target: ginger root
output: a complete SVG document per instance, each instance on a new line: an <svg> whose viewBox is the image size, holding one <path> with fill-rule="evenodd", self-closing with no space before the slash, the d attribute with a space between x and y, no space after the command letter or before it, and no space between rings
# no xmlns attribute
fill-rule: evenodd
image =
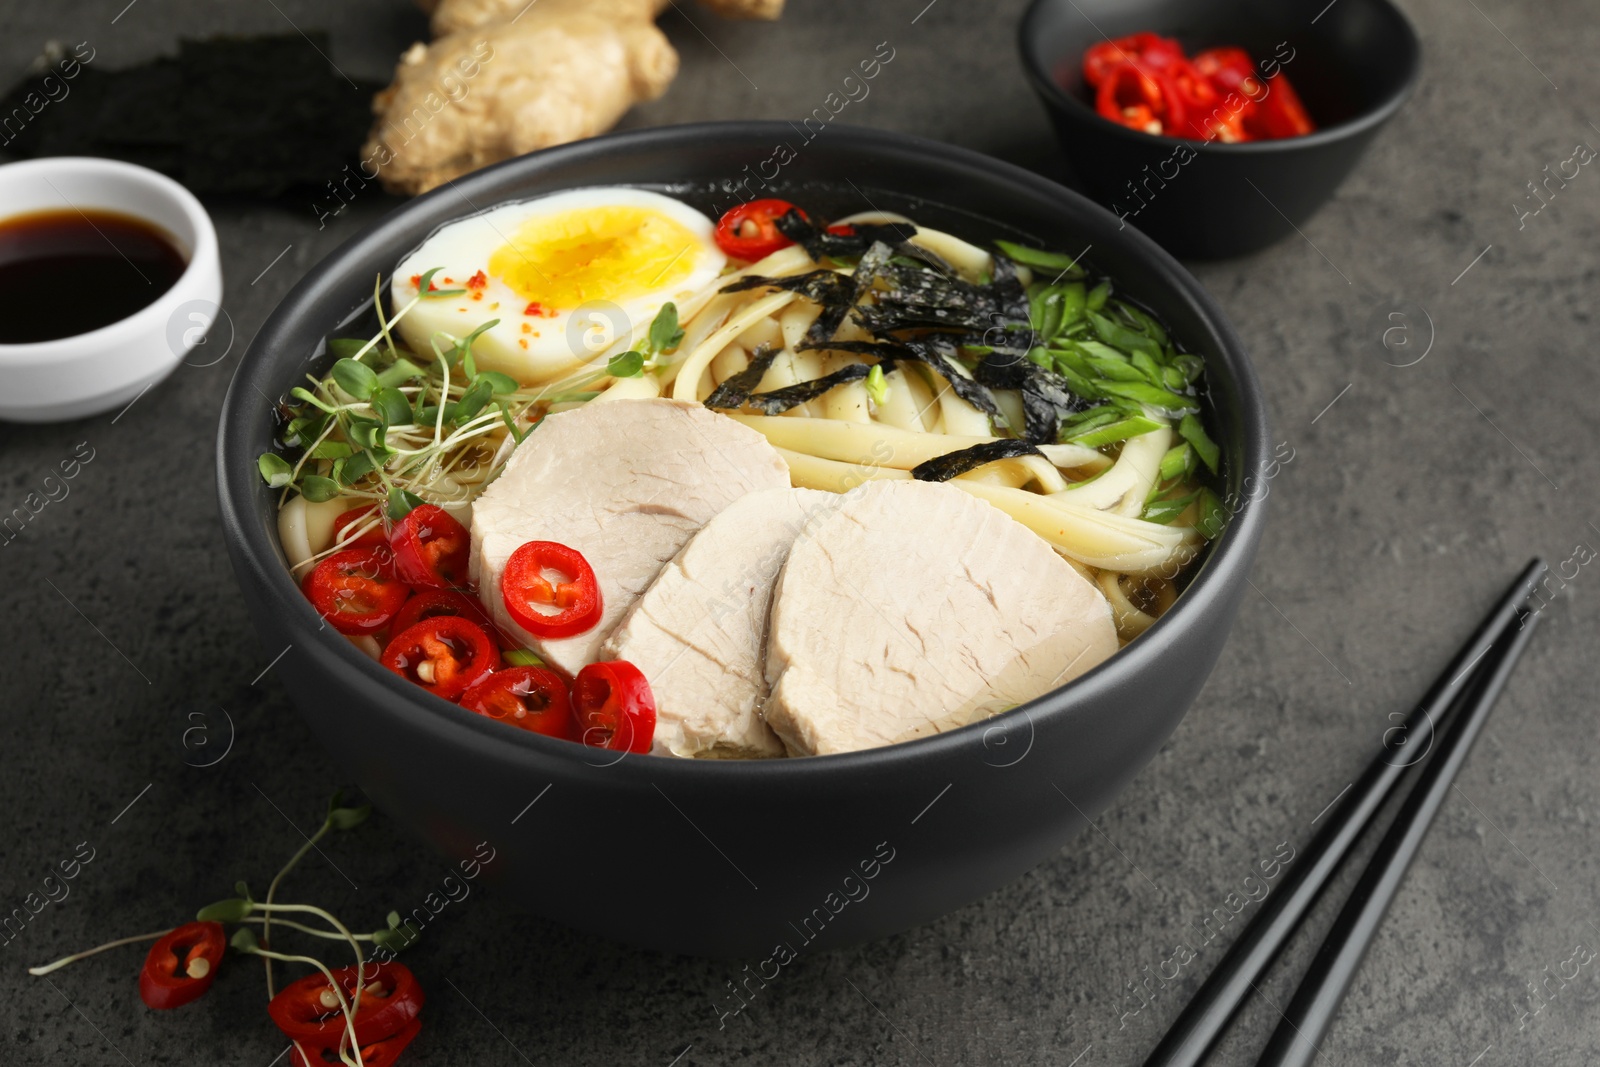
<svg viewBox="0 0 1600 1067"><path fill-rule="evenodd" d="M677 73L678 55L653 21L673 0L419 0L437 37L431 44L415 43L401 58L392 84L373 99L375 122L362 152L391 193L418 194L484 166L531 151L596 135L611 127L635 103L659 98ZM706 7L730 17L771 19L780 15L784 0L701 0Z"/></svg>

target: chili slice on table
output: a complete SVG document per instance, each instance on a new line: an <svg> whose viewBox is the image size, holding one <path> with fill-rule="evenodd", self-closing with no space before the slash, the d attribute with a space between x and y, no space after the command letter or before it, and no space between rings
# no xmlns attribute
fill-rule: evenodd
<svg viewBox="0 0 1600 1067"><path fill-rule="evenodd" d="M354 636L373 633L387 625L410 595L410 588L393 576L393 552L386 546L343 549L318 562L303 580L303 591L317 612L341 633Z"/></svg>
<svg viewBox="0 0 1600 1067"><path fill-rule="evenodd" d="M568 688L561 676L550 670L531 666L518 666L499 670L481 679L463 694L460 704L468 710L528 731L578 741Z"/></svg>
<svg viewBox="0 0 1600 1067"><path fill-rule="evenodd" d="M471 538L465 527L441 508L424 503L414 508L396 524L389 536L389 542L394 552L395 572L400 579L415 587L426 588L446 588L466 584Z"/></svg>
<svg viewBox="0 0 1600 1067"><path fill-rule="evenodd" d="M573 707L581 742L592 746L641 754L650 752L657 718L657 711L652 691L643 673L630 662L619 660L594 663L581 669L573 684Z"/></svg>
<svg viewBox="0 0 1600 1067"><path fill-rule="evenodd" d="M1099 114L1115 122L1146 133L1168 136L1186 136L1187 111L1174 82L1162 74L1126 62L1109 72L1097 91L1096 109Z"/></svg>
<svg viewBox="0 0 1600 1067"><path fill-rule="evenodd" d="M361 965L362 996L353 1021L354 1037L361 1047L400 1035L415 1019L425 1001L425 994L409 968L399 962L390 961L378 964L368 963ZM312 1050L337 1049L347 1030L338 999L326 976L317 971L286 986L267 1004L270 1018L286 1036ZM331 971L348 1002L354 998L357 966L351 965Z"/></svg>
<svg viewBox="0 0 1600 1067"><path fill-rule="evenodd" d="M350 527L365 525L369 519L378 518L378 508L376 504L364 507L357 507L345 511L335 518L332 528L333 544L341 548L358 547L372 547L388 545L388 537L381 519L360 534L341 543L341 537Z"/></svg>
<svg viewBox="0 0 1600 1067"><path fill-rule="evenodd" d="M391 630L397 634L426 619L443 616L457 616L469 619L492 633L493 625L486 610L476 599L456 590L446 589L427 589L415 593L402 607L394 617Z"/></svg>
<svg viewBox="0 0 1600 1067"><path fill-rule="evenodd" d="M421 621L397 634L384 649L381 661L391 671L444 699L453 700L499 665L499 653L494 641L482 627L464 617L441 615Z"/></svg>
<svg viewBox="0 0 1600 1067"><path fill-rule="evenodd" d="M139 976L140 997L148 1007L158 1010L174 1009L194 1001L208 991L215 980L218 966L227 947L222 923L212 921L197 921L184 924L168 932L151 947Z"/></svg>
<svg viewBox="0 0 1600 1067"><path fill-rule="evenodd" d="M414 1019L395 1034L361 1046L361 1059L365 1067L392 1067L402 1052L420 1032L421 1024L420 1019ZM298 1047L293 1047L290 1056L290 1067L321 1067L325 1065L341 1065L336 1049L325 1048L313 1051L314 1058L309 1062L301 1055Z"/></svg>
<svg viewBox="0 0 1600 1067"><path fill-rule="evenodd" d="M799 211L790 203L781 199L770 198L749 201L732 208L721 217L716 226L714 234L715 241L725 254L740 260L756 261L794 243L777 229L776 220L791 211ZM799 212L802 218L806 217L804 212Z"/></svg>
<svg viewBox="0 0 1600 1067"><path fill-rule="evenodd" d="M581 553L563 544L545 541L532 541L522 545L510 555L502 575L501 590L504 605L518 626L536 638L562 638L584 632L598 623L603 611L602 598L594 572ZM546 577L546 571L562 576L556 581Z"/></svg>

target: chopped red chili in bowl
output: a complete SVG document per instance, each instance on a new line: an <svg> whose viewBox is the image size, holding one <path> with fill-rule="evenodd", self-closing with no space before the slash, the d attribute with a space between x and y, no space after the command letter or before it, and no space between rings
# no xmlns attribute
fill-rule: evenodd
<svg viewBox="0 0 1600 1067"><path fill-rule="evenodd" d="M1214 47L1189 58L1177 40L1146 32L1097 43L1086 50L1081 68L1098 113L1113 122L1154 135L1229 143L1300 136L1314 132L1317 127L1281 69L1264 75L1242 48Z"/></svg>

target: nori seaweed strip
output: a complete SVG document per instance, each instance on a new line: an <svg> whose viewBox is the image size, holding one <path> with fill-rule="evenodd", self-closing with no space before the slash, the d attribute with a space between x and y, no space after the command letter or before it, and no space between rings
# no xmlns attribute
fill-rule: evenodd
<svg viewBox="0 0 1600 1067"><path fill-rule="evenodd" d="M992 388L1015 389L1020 392L1024 410L1024 438L1035 443L1052 443L1057 440L1061 421L1065 416L1088 408L1089 402L1073 393L1061 376L1026 359L997 349L984 357L974 368L974 378Z"/></svg>
<svg viewBox="0 0 1600 1067"><path fill-rule="evenodd" d="M1028 376L1028 368L1037 368L1030 360L1009 350L997 349L983 356L973 368L973 375L976 380L992 388L1011 389L1021 389Z"/></svg>
<svg viewBox="0 0 1600 1067"><path fill-rule="evenodd" d="M897 246L903 244L918 231L912 224L851 224L854 232L850 234L834 234L808 220L795 209L774 220L776 226L783 235L801 245L813 259L850 257L864 254L873 243L882 242Z"/></svg>
<svg viewBox="0 0 1600 1067"><path fill-rule="evenodd" d="M1019 391L1024 409L1023 437L1036 443L1051 443L1057 441L1061 419L1090 406L1089 401L1073 393L1061 376L1026 359L995 350L985 356L974 369L974 378L993 388L1015 389Z"/></svg>
<svg viewBox="0 0 1600 1067"><path fill-rule="evenodd" d="M856 341L840 341L814 344L809 341L803 342L799 349L833 350L878 356L887 363L893 359L910 359L928 365L948 381L956 394L989 416L1004 420L1004 416L989 389L983 384L960 373L953 358L953 344L948 351L938 344L939 338L926 337L868 342Z"/></svg>
<svg viewBox="0 0 1600 1067"><path fill-rule="evenodd" d="M794 407L818 397L839 385L865 378L870 372L872 366L865 364L852 364L819 378L766 392L749 394L743 402L767 415L778 415ZM709 397L706 405L711 406Z"/></svg>
<svg viewBox="0 0 1600 1067"><path fill-rule="evenodd" d="M740 407L757 387L767 371L781 352L778 348L767 345L759 347L752 355L747 368L725 379L704 402L705 406L716 409L734 409Z"/></svg>
<svg viewBox="0 0 1600 1067"><path fill-rule="evenodd" d="M963 344L990 348L996 354L1013 361L1025 361L1027 353L1038 343L1036 333L1024 322L1019 325L993 326L979 334L974 332L958 340Z"/></svg>
<svg viewBox="0 0 1600 1067"><path fill-rule="evenodd" d="M1058 439L1062 420L1065 416L1089 408L1089 402L1073 394L1060 376L1030 363L1020 393L1024 409L1025 428L1024 435L1027 440L1037 443L1055 443Z"/></svg>
<svg viewBox="0 0 1600 1067"><path fill-rule="evenodd" d="M891 262L879 273L890 287L880 295L880 299L907 306L934 308L964 307L986 315L1002 313L1007 306L1000 294L987 287L975 285L959 278L922 267L913 267Z"/></svg>
<svg viewBox="0 0 1600 1067"><path fill-rule="evenodd" d="M853 280L821 270L789 278L747 278L723 290L738 291L766 286L794 291L822 305L822 313L808 329L799 350L836 350L878 357L882 361L913 359L932 368L949 382L954 393L1003 425L1006 420L990 389L1014 389L1020 393L1024 415L1023 438L1036 443L1056 441L1062 418L1089 405L1067 387L1065 379L1025 358L1038 341L1030 325L1028 299L1014 262L996 251L991 281L976 285L959 278L938 260L905 243L907 227L862 225L850 236L830 235L793 211L776 221L780 231L806 248L811 256L860 254ZM745 403L774 414L814 398L837 384L862 377L869 369L855 364L823 378L763 394L720 387L707 404L731 408ZM848 314L878 340L845 342L832 340ZM980 345L989 349L969 378L956 358L959 345ZM907 254L927 268L895 259ZM862 303L870 290L874 301Z"/></svg>
<svg viewBox="0 0 1600 1067"><path fill-rule="evenodd" d="M805 344L825 343L832 338L842 324L852 305L849 301L831 305L825 305L821 313L808 328L803 340Z"/></svg>
<svg viewBox="0 0 1600 1067"><path fill-rule="evenodd" d="M953 341L933 335L903 341L922 361L932 367L946 378L957 396L1004 425L1007 421L997 402L987 387L974 379L960 373L959 366L955 359L955 345Z"/></svg>
<svg viewBox="0 0 1600 1067"><path fill-rule="evenodd" d="M853 303L858 302L890 265L890 261L896 253L892 245L882 241L878 241L871 244L858 260L853 276L854 286Z"/></svg>
<svg viewBox="0 0 1600 1067"><path fill-rule="evenodd" d="M911 473L914 479L933 482L943 482L981 466L997 461L1031 455L1042 456L1042 452L1031 443L1013 439L1001 439L980 444L935 457L912 468Z"/></svg>
<svg viewBox="0 0 1600 1067"><path fill-rule="evenodd" d="M832 339L850 311L873 285L879 272L893 254L893 248L882 242L874 242L861 257L842 299L830 304L824 302L823 311L807 330L804 339L807 344L821 344Z"/></svg>
<svg viewBox="0 0 1600 1067"><path fill-rule="evenodd" d="M737 292L766 287L795 292L827 307L843 302L847 303L852 300L854 289L851 278L829 269L819 269L808 273L784 277L749 276L724 287L719 292Z"/></svg>
<svg viewBox="0 0 1600 1067"><path fill-rule="evenodd" d="M1029 307L1026 291L1018 277L1016 265L1010 258L997 250L992 255L994 270L989 287L1010 318L1024 324L1029 323Z"/></svg>
<svg viewBox="0 0 1600 1067"><path fill-rule="evenodd" d="M906 307L887 302L881 302L873 306L861 305L853 308L853 316L867 331L880 336L904 330L917 329L957 330L980 334L992 325L989 319L965 309Z"/></svg>

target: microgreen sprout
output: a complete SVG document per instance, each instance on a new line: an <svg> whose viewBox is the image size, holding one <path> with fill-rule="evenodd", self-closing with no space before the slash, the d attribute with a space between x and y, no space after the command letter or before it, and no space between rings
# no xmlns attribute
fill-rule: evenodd
<svg viewBox="0 0 1600 1067"><path fill-rule="evenodd" d="M280 411L284 419L278 442L282 449L258 457L259 476L286 501L292 491L312 503L347 499L352 509L369 502L382 505L380 515L347 528L352 538L383 522L395 522L421 503L458 504L474 497L554 405L586 402L597 396L607 380L638 376L657 367L684 339L675 304L664 304L635 349L610 356L603 366L588 365L538 387L525 387L509 374L480 366L474 343L499 320L487 320L462 337L437 331L422 354L409 349L394 335L394 327L422 300L459 295L466 290L434 288L435 267L418 277L418 294L386 318L380 278L373 294L379 329L367 340L331 338L325 347L334 360L327 372L292 388ZM347 537L307 563L349 544Z"/></svg>
<svg viewBox="0 0 1600 1067"><path fill-rule="evenodd" d="M643 345L632 350L614 355L608 360L607 375L616 378L638 377L648 370L655 370L661 365L662 357L678 348L684 338L684 331L680 328L676 304L669 301L662 305L649 328Z"/></svg>

